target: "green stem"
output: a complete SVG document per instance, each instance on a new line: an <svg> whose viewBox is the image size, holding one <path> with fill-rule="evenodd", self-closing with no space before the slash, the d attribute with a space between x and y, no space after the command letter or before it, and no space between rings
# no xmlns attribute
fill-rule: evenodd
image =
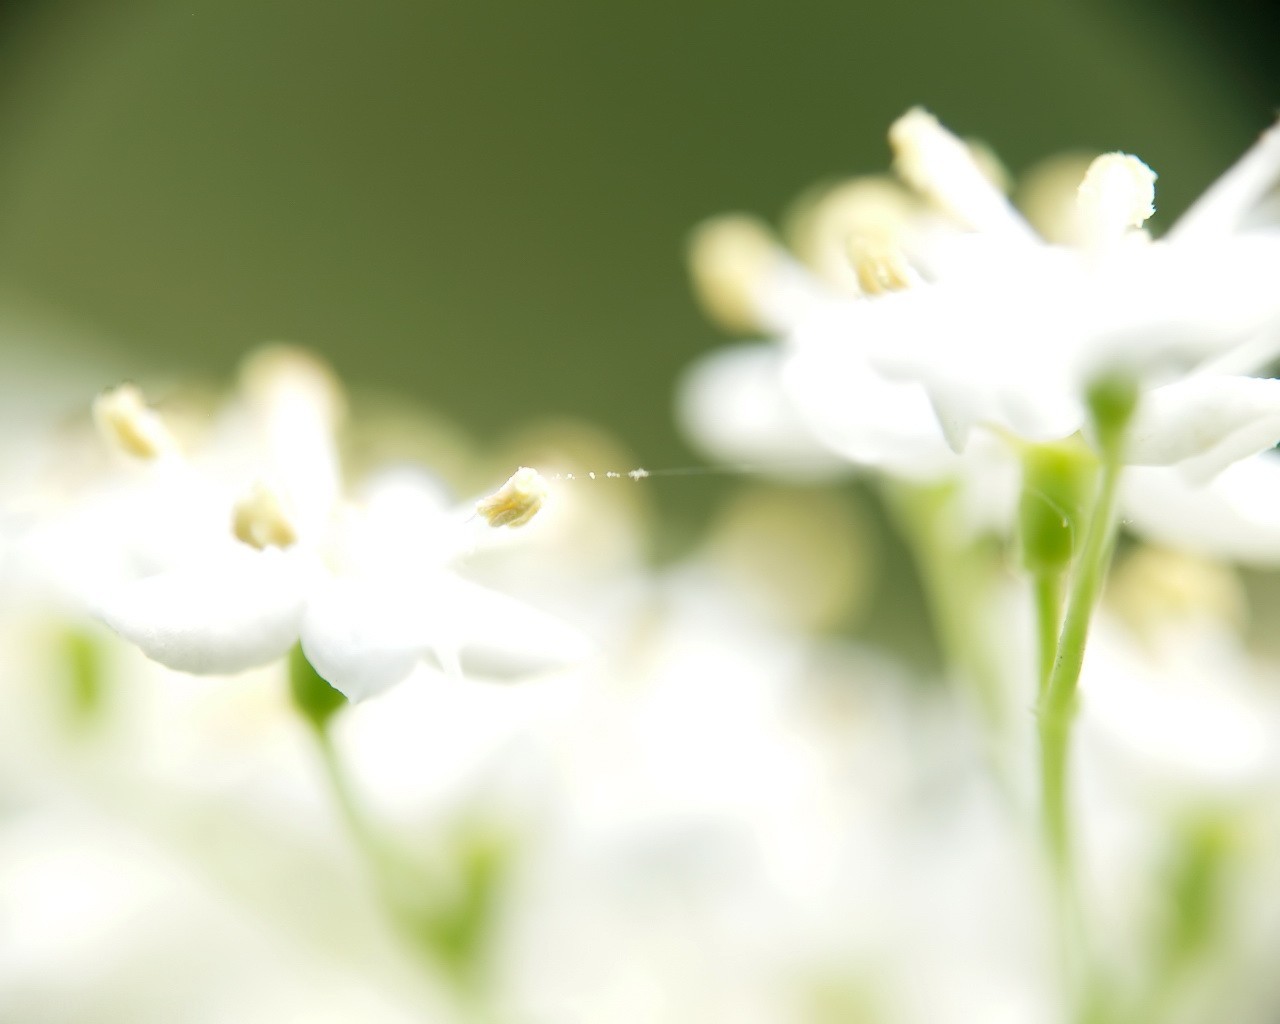
<svg viewBox="0 0 1280 1024"><path fill-rule="evenodd" d="M897 485L885 486L883 496L915 561L935 634L946 666L968 685L993 735L1000 734L1005 718L1000 682L1000 672L985 641L986 632L977 618L983 607L981 592L987 585L987 562L978 544L957 542L957 527L951 512L953 495L950 488Z"/></svg>
<svg viewBox="0 0 1280 1024"><path fill-rule="evenodd" d="M343 766L326 720L323 724L313 724L312 732L317 744L325 777L336 806L353 841L368 865L378 895L390 919L414 949L424 955L435 977L442 976L448 981L462 1019L480 1024L490 1024L494 1019L473 969L475 965L467 960L458 961L433 940L430 908L416 905L427 881L413 864L381 835L363 812Z"/></svg>
<svg viewBox="0 0 1280 1024"><path fill-rule="evenodd" d="M1057 655L1058 642L1062 621L1063 574L1059 571L1046 569L1036 573L1034 577L1034 590L1038 637L1039 671L1038 700L1044 701Z"/></svg>
<svg viewBox="0 0 1280 1024"><path fill-rule="evenodd" d="M1118 491L1123 464L1118 445L1112 447L1102 462L1100 482L1079 557L1076 561L1057 643L1053 644L1050 623L1056 623L1061 609L1060 578L1051 582L1038 576L1036 585L1041 647L1039 717L1042 823L1046 847L1054 871L1061 958L1066 982L1074 1004L1073 1020L1095 1022L1109 1019L1107 1000L1089 966L1086 930L1076 879L1068 794L1071 733L1077 708L1078 685L1092 616L1100 597L1115 540Z"/></svg>
<svg viewBox="0 0 1280 1024"><path fill-rule="evenodd" d="M1102 464L1101 482L1071 586L1055 658L1039 704L1043 825L1050 856L1062 877L1070 878L1071 838L1067 805L1067 778L1071 730L1077 706L1077 690L1092 615L1100 595L1114 541L1119 480L1123 466L1121 458L1110 454Z"/></svg>
<svg viewBox="0 0 1280 1024"><path fill-rule="evenodd" d="M365 816L355 796L328 728L319 726L312 729L320 754L323 771L335 804L352 839L371 867L380 889L387 895L392 887L391 881L396 872L396 859Z"/></svg>

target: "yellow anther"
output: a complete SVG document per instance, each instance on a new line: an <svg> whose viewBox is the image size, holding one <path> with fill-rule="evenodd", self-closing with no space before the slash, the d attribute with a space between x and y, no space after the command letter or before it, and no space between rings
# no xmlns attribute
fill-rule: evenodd
<svg viewBox="0 0 1280 1024"><path fill-rule="evenodd" d="M921 212L921 203L898 182L886 176L867 176L847 180L801 197L789 215L786 234L795 254L826 281L848 292L862 292L855 269L850 260L850 239L873 239L885 245L901 245Z"/></svg>
<svg viewBox="0 0 1280 1024"><path fill-rule="evenodd" d="M259 550L274 546L282 549L292 546L297 540L296 529L286 513L278 496L264 484L257 483L248 494L234 505L232 526L234 535L237 539Z"/></svg>
<svg viewBox="0 0 1280 1024"><path fill-rule="evenodd" d="M476 511L493 527L519 527L529 522L541 508L548 493L548 487L544 478L534 468L520 467L500 489L476 503Z"/></svg>
<svg viewBox="0 0 1280 1024"><path fill-rule="evenodd" d="M162 418L146 404L142 391L135 384L127 383L98 395L93 402L92 411L94 420L100 433L112 446L134 457L151 460L174 450L176 446Z"/></svg>
<svg viewBox="0 0 1280 1024"><path fill-rule="evenodd" d="M910 288L918 279L900 248L873 238L856 237L849 240L848 254L856 274L860 290L867 295L878 295Z"/></svg>

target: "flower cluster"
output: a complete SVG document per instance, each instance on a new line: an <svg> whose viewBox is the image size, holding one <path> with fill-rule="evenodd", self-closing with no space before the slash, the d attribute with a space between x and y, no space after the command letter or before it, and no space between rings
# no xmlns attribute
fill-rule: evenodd
<svg viewBox="0 0 1280 1024"><path fill-rule="evenodd" d="M30 577L57 580L65 596L167 667L190 673L227 674L277 661L297 642L323 679L354 701L376 694L406 677L428 655L450 673L521 674L574 663L586 654L584 638L554 618L465 579L454 566L501 533L530 521L542 503L546 487L534 471L522 469L493 498L452 508L431 472L405 464L376 469L354 495L344 493L337 442L346 402L333 372L307 352L277 347L257 353L245 365L239 394L205 426L205 436L188 455L164 421L131 383L101 394L92 408L100 434L122 464L108 479L42 522L18 544L18 559L31 563Z"/></svg>
<svg viewBox="0 0 1280 1024"><path fill-rule="evenodd" d="M161 399L125 383L0 444L0 1018L168 1021L180 1005L217 1020L737 1022L1173 1022L1274 1020L1280 879L1280 663L1248 626L1277 584L1230 562L1280 563L1280 382L1264 374L1280 347L1280 227L1269 199L1280 179L1280 127L1271 130L1166 232L1153 238L1156 172L1123 152L1046 164L1013 193L994 156L913 109L890 128L894 172L824 187L797 202L780 243L758 220L735 214L698 227L690 249L695 291L722 326L765 339L710 353L683 380L680 413L693 439L744 477L714 516L660 562L646 516L649 494L690 471L641 471L598 430L563 424L519 437L517 470L491 473L451 433L455 485L483 496L456 503L419 446L417 417L373 445L334 371L306 350L275 345L250 355L229 395Z"/></svg>
<svg viewBox="0 0 1280 1024"><path fill-rule="evenodd" d="M805 199L789 224L790 252L757 222L740 214L710 221L695 233L690 251L695 284L710 313L729 328L762 330L775 340L713 352L689 373L682 406L690 432L714 455L777 467L837 459L906 479L950 479L986 473L981 490L995 489L990 467L1026 444L1090 433L1089 394L1108 382L1134 388L1137 402L1125 448L1125 514L1152 537L1235 558L1275 560L1280 534L1265 525L1278 464L1266 452L1280 437L1280 383L1258 375L1280 348L1280 295L1272 283L1280 252L1280 230L1263 203L1280 176L1280 128L1271 130L1160 238L1153 239L1144 226L1155 210L1155 173L1135 156L1111 152L1092 161L1069 190L1047 182L1028 196L1044 236L1010 203L989 153L949 133L932 115L916 108L889 130L897 177L857 178Z"/></svg>

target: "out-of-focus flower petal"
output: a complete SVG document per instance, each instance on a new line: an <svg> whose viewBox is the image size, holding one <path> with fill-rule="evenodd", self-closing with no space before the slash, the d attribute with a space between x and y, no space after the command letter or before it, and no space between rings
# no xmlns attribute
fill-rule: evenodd
<svg viewBox="0 0 1280 1024"><path fill-rule="evenodd" d="M1122 501L1127 523L1150 540L1187 551L1256 565L1280 565L1280 456L1268 451L1230 466L1207 485L1192 484L1179 468L1129 468L1122 483Z"/></svg>
<svg viewBox="0 0 1280 1024"><path fill-rule="evenodd" d="M414 611L381 581L366 579L336 579L325 582L311 595L299 628L303 651L317 672L350 700L357 701L373 696L400 682L411 673L425 649L424 635L430 624L414 622Z"/></svg>
<svg viewBox="0 0 1280 1024"><path fill-rule="evenodd" d="M1280 123L1266 130L1248 151L1194 202L1169 231L1169 240L1198 243L1204 240L1225 235L1247 226L1247 218L1274 187L1280 175Z"/></svg>
<svg viewBox="0 0 1280 1024"><path fill-rule="evenodd" d="M590 655L590 645L581 633L552 616L510 597L462 579L444 570L419 579L362 577L331 580L310 597L301 627L302 648L319 674L354 702L375 695L405 679L423 656L432 653L449 674L463 672L487 678L513 678L572 666Z"/></svg>
<svg viewBox="0 0 1280 1024"><path fill-rule="evenodd" d="M802 346L785 367L784 380L795 407L800 410L810 432L841 457L861 466L883 468L897 475L924 479L956 470L956 460L925 389L915 382L890 380L872 368L854 343L832 342Z"/></svg>
<svg viewBox="0 0 1280 1024"><path fill-rule="evenodd" d="M200 674L233 673L267 663L283 655L296 640L307 588L306 575L297 559L264 555L246 549L243 554L233 551L217 562L190 565L119 585L100 596L96 613L108 626L140 648L149 657L173 669Z"/></svg>
<svg viewBox="0 0 1280 1024"><path fill-rule="evenodd" d="M788 357L777 345L760 343L724 347L702 358L684 374L677 399L677 414L687 436L700 448L719 460L731 463L748 463L753 467L788 476L807 476L844 469L844 462L832 454L812 435L803 406L806 396L796 395L782 384L782 369Z"/></svg>
<svg viewBox="0 0 1280 1024"><path fill-rule="evenodd" d="M580 631L556 617L532 607L517 599L449 574L442 574L434 589L433 601L440 610L440 628L431 641L431 646L443 659L450 648L458 653L463 671L486 678L514 678L572 667L592 655L592 644Z"/></svg>
<svg viewBox="0 0 1280 1024"><path fill-rule="evenodd" d="M1104 621L1091 639L1080 682L1085 733L1097 733L1129 756L1140 775L1176 780L1181 785L1239 787L1256 781L1273 771L1277 761L1270 738L1276 711L1249 682L1215 637L1190 628L1164 639L1163 659L1156 661Z"/></svg>
<svg viewBox="0 0 1280 1024"><path fill-rule="evenodd" d="M1202 484L1233 463L1271 447L1280 439L1280 379L1214 376L1197 376L1148 392L1143 397L1130 434L1128 460L1135 465L1163 466L1179 464L1189 481Z"/></svg>

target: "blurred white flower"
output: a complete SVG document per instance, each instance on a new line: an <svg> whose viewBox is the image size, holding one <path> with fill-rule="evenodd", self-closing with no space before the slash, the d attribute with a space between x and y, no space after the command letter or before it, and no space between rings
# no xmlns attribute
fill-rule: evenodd
<svg viewBox="0 0 1280 1024"><path fill-rule="evenodd" d="M1090 639L1081 676L1081 717L1086 743L1126 759L1130 780L1184 801L1200 793L1247 792L1273 781L1280 762L1273 738L1280 723L1280 704L1269 690L1266 667L1246 647L1241 633L1247 602L1230 569L1189 555L1163 549L1140 547L1128 554L1112 574L1107 602Z"/></svg>
<svg viewBox="0 0 1280 1024"><path fill-rule="evenodd" d="M1128 525L1147 538L1180 550L1252 565L1280 566L1280 454L1269 450L1233 464L1208 483L1191 482L1176 468L1129 468L1124 475L1122 500Z"/></svg>
<svg viewBox="0 0 1280 1024"><path fill-rule="evenodd" d="M181 671L218 674L238 671L277 659L299 640L315 669L353 701L369 696L405 678L428 653L453 673L463 662L483 672L520 673L572 662L585 653L581 638L566 625L504 596L464 580L452 570L459 560L494 533L471 507L451 509L427 474L408 470L375 479L359 501L344 498L334 433L344 404L340 388L329 369L297 350L271 348L247 364L242 399L219 424L225 436L198 461L182 458L151 411L114 393L98 404L98 423L130 454L148 457L131 486L112 488L31 532L25 543L27 560L116 631L161 663Z"/></svg>

